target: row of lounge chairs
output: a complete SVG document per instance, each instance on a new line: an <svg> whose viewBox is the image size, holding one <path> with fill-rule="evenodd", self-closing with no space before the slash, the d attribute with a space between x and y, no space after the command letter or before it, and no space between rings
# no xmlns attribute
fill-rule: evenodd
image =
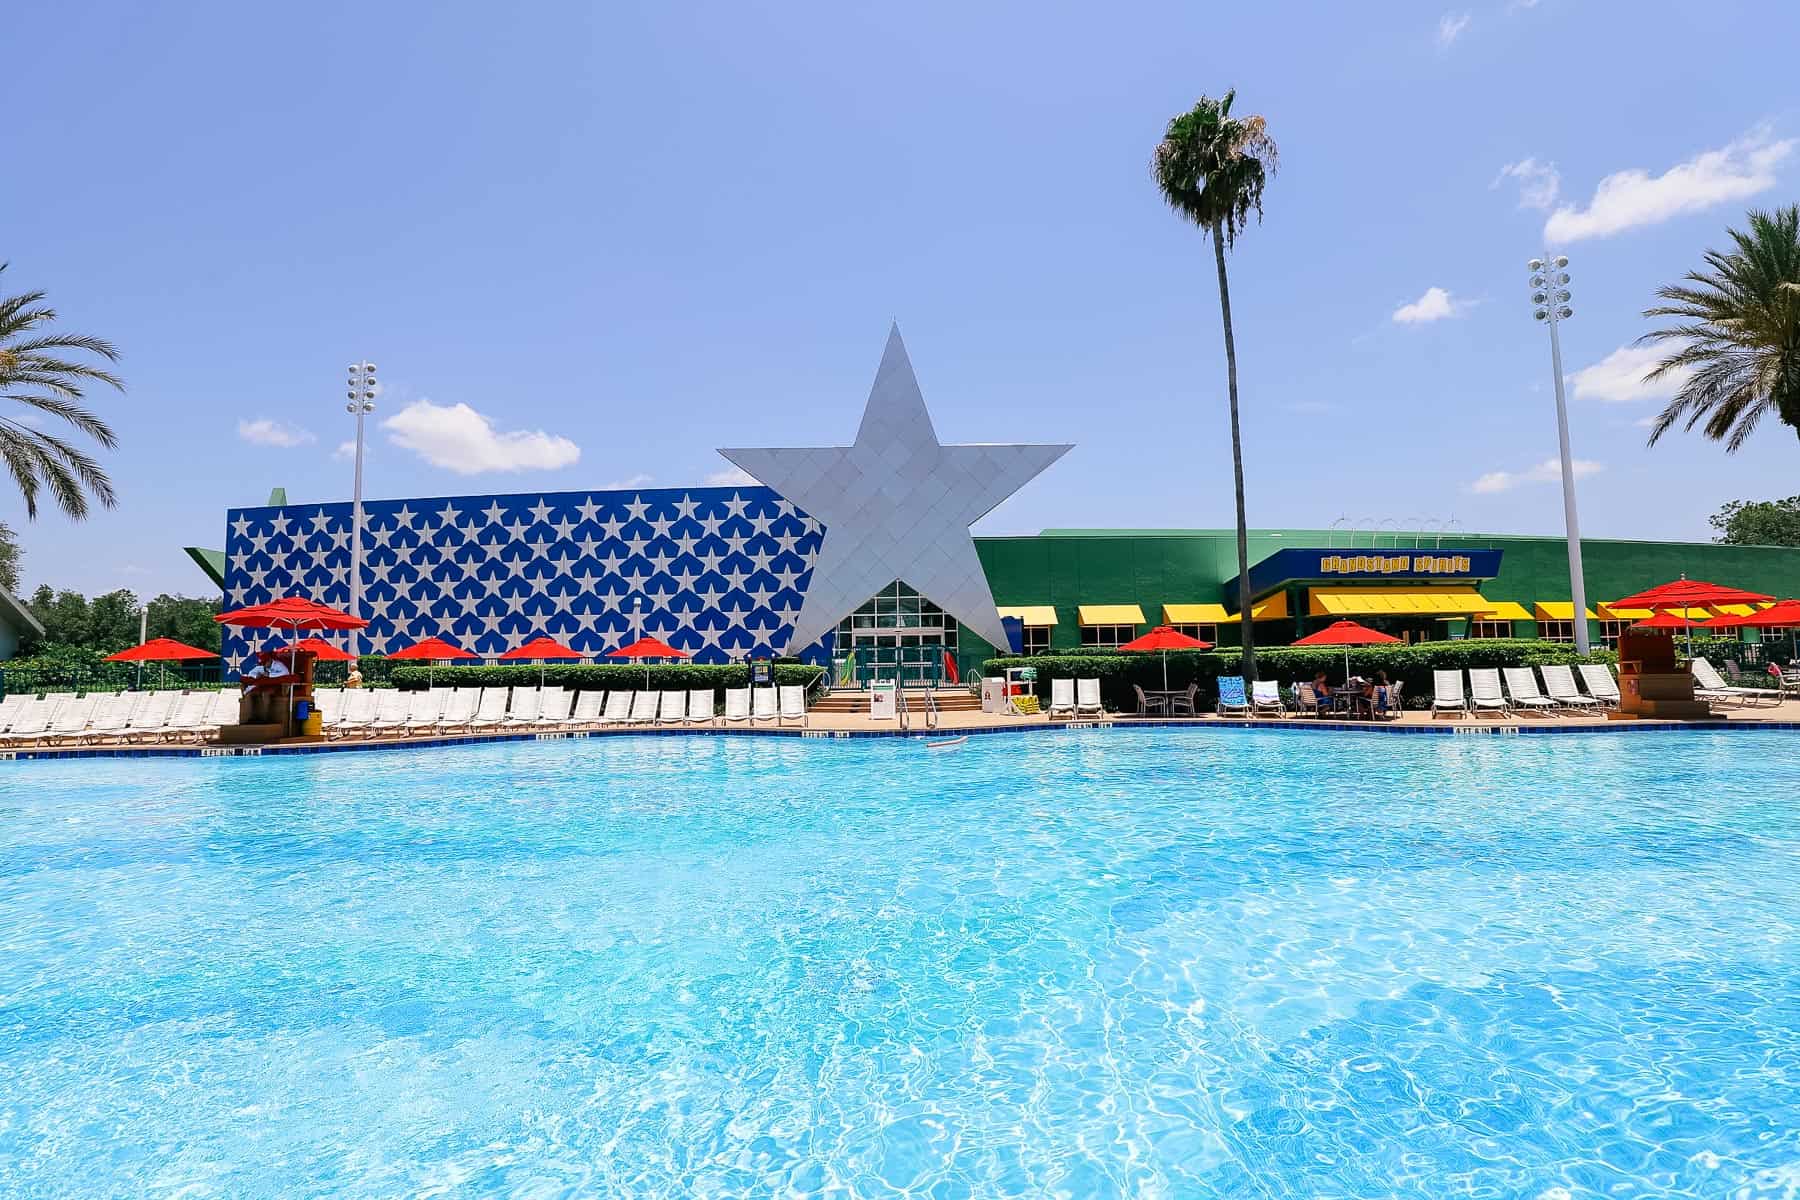
<svg viewBox="0 0 1800 1200"><path fill-rule="evenodd" d="M314 698L322 717L321 728L329 738L404 736L432 734L569 730L617 725L699 726L713 724L806 723L805 689L800 686L724 689L724 711L719 711L716 689L668 690L573 691L559 686L538 687L438 688L416 691L353 689L318 689Z"/></svg>
<svg viewBox="0 0 1800 1200"><path fill-rule="evenodd" d="M45 746L112 743L204 741L222 726L237 722L239 692L228 690L183 692L176 690L110 693L51 693L41 696L21 692L0 699L0 747Z"/></svg>
<svg viewBox="0 0 1800 1200"><path fill-rule="evenodd" d="M1467 670L1468 689L1464 689L1464 671L1442 669L1434 672L1433 714L1444 711L1466 716L1472 712L1494 712L1504 716L1528 711L1544 715L1575 711L1601 711L1618 707L1620 700L1618 686L1607 666L1585 663L1574 669L1567 665L1472 669ZM1576 682L1576 669L1586 692Z"/></svg>

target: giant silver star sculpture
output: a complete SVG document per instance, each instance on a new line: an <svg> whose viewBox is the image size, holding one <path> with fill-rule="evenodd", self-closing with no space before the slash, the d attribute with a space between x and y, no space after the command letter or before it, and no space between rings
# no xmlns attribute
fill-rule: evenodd
<svg viewBox="0 0 1800 1200"><path fill-rule="evenodd" d="M789 654L812 644L880 590L898 580L912 587L995 647L1004 650L1008 643L969 527L1072 448L1068 445L940 444L896 324L890 333L854 444L848 447L723 449L718 452L824 525L824 536L803 601L786 643Z"/></svg>

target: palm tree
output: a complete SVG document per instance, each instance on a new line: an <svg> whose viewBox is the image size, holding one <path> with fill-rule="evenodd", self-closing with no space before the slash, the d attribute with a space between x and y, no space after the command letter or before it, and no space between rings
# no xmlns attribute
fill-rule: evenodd
<svg viewBox="0 0 1800 1200"><path fill-rule="evenodd" d="M39 429L29 418L39 414L63 421L110 451L118 442L110 427L81 405L84 385L96 381L123 390L123 382L103 368L72 360L65 352L86 352L114 362L119 356L112 344L97 338L41 330L57 319L54 310L44 305L45 292L33 291L0 299L0 401L13 402L31 411L23 413L9 405L0 410L0 458L23 496L27 517L36 518L39 490L47 488L56 504L69 516L79 520L88 514L90 497L109 509L117 502L110 479L94 459L65 438Z"/></svg>
<svg viewBox="0 0 1800 1200"><path fill-rule="evenodd" d="M1800 206L1789 206L1773 213L1750 211L1748 231L1728 230L1737 249L1731 252L1707 251L1707 270L1687 272L1686 283L1661 287L1656 294L1668 303L1647 309L1645 317L1672 318L1679 323L1642 335L1640 343L1672 342L1675 348L1645 377L1646 383L1675 373L1687 376L1651 428L1651 445L1685 416L1685 430L1699 425L1706 438L1725 441L1728 453L1738 451L1762 418L1772 412L1800 435Z"/></svg>
<svg viewBox="0 0 1800 1200"><path fill-rule="evenodd" d="M1262 116L1232 117L1234 89L1216 101L1203 95L1191 110L1172 118L1152 157L1152 174L1166 202L1178 214L1194 223L1210 236L1214 251L1224 332L1236 508L1240 627L1242 640L1241 669L1245 678L1255 679L1245 499L1236 356L1225 255L1254 212L1260 221L1264 186L1277 167L1277 150Z"/></svg>

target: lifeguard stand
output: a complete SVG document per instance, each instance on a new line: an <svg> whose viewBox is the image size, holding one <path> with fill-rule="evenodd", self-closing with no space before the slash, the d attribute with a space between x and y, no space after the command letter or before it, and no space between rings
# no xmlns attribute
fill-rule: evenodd
<svg viewBox="0 0 1800 1200"><path fill-rule="evenodd" d="M1692 719L1712 716L1710 707L1705 701L1695 699L1693 673L1677 658L1672 636L1664 631L1627 629L1622 633L1618 644L1620 703L1614 719Z"/></svg>
<svg viewBox="0 0 1800 1200"><path fill-rule="evenodd" d="M221 727L219 739L222 743L237 745L292 741L322 741L320 718L313 700L313 686L316 655L310 651L288 648L276 653L290 666L290 675L274 678L260 678L249 681L240 697L238 724Z"/></svg>

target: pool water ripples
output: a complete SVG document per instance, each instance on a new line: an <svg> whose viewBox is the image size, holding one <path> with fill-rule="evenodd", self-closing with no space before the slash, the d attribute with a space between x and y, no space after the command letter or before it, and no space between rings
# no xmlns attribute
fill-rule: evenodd
<svg viewBox="0 0 1800 1200"><path fill-rule="evenodd" d="M1792 735L1775 732L1484 740L1164 729L980 738L941 754L908 742L634 737L283 759L17 763L0 776L0 1195L826 1197L1394 1197L1779 1196L1800 1185L1800 768Z"/></svg>

